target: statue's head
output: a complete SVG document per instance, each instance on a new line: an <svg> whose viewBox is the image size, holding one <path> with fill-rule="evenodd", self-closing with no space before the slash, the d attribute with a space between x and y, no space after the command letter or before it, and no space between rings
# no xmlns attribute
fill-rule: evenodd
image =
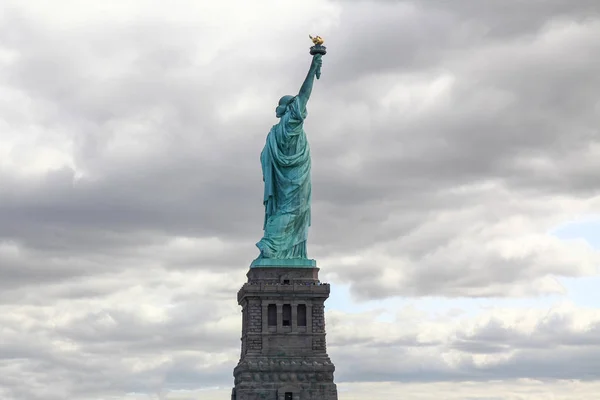
<svg viewBox="0 0 600 400"><path fill-rule="evenodd" d="M276 118L280 118L284 115L288 105L294 100L294 96L289 95L285 95L279 100L279 104L276 108Z"/></svg>

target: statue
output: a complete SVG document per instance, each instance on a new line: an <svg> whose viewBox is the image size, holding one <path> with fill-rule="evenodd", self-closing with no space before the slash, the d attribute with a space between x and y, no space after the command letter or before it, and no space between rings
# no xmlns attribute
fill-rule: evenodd
<svg viewBox="0 0 600 400"><path fill-rule="evenodd" d="M308 235L308 228L311 224L311 165L310 150L303 124L307 115L306 106L311 94L315 77L319 79L323 56L326 52L322 38L309 36L313 42L310 52L313 57L307 76L296 96L286 95L281 98L275 110L279 122L271 128L260 157L264 184L264 199L265 213L263 229L264 233L263 237L256 245L260 251L258 258L253 262L253 266L261 264L261 260L307 260L306 242Z"/></svg>

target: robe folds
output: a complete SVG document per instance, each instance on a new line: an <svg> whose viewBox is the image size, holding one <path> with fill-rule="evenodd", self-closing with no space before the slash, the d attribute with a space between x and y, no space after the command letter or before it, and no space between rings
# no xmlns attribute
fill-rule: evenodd
<svg viewBox="0 0 600 400"><path fill-rule="evenodd" d="M263 202L265 207L264 230L264 237L256 244L260 251L259 258L282 259L307 259L306 243L308 234L308 228L311 223L311 166L310 149L303 127L303 123L307 114L306 109L302 107L300 100L296 96L287 106L285 114L281 117L279 123L272 127L267 137L266 142L261 154L261 161L264 184L264 197Z"/></svg>

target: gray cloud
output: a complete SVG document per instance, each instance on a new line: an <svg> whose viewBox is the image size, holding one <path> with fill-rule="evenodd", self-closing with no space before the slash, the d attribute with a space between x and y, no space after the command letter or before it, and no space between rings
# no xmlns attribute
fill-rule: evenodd
<svg viewBox="0 0 600 400"><path fill-rule="evenodd" d="M597 332L600 327L596 318L590 319L586 327L579 324L586 316L577 312L552 309L546 313L528 314L529 322L524 317L525 313L516 311L500 316L482 316L480 323L460 318L465 325L451 327L439 321L430 325L420 320L418 327L410 326L412 321L399 318L393 323L382 323L371 320L365 325L366 320L356 326L370 326L366 334L352 327L356 322L351 315L337 316L347 320L337 326L329 324L330 335L347 338L330 344L330 352L338 365L336 378L341 382L372 381L425 382L448 381L476 381L526 379L548 381L560 379L598 380L597 358L600 348L597 338ZM438 331L439 340L424 339L425 332L430 332L432 328ZM359 334L358 341L347 340L352 336Z"/></svg>

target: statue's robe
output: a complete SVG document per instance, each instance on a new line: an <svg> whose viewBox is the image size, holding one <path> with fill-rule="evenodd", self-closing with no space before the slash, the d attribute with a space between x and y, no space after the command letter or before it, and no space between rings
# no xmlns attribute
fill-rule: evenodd
<svg viewBox="0 0 600 400"><path fill-rule="evenodd" d="M307 115L306 108L302 106L299 98L295 97L288 105L285 113L280 119L279 123L272 127L267 137L265 145L261 154L261 160L264 184L264 204L265 208L264 237L256 244L260 251L259 258L282 259L307 259L306 243L308 234L308 228L311 223L311 166L310 149L303 127L303 122Z"/></svg>

